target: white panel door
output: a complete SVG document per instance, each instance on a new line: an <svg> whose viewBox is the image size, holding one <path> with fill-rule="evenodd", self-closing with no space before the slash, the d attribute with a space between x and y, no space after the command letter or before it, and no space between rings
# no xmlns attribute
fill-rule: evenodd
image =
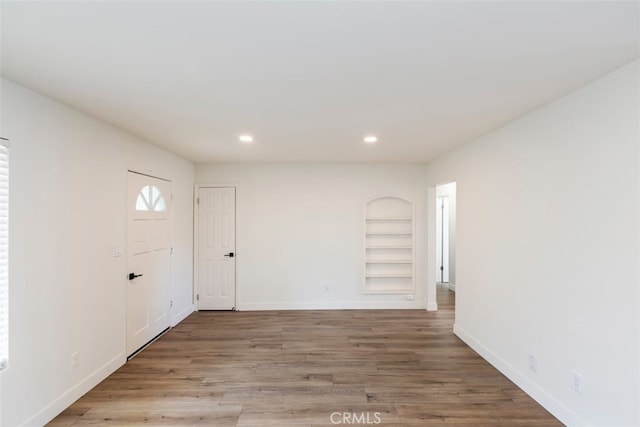
<svg viewBox="0 0 640 427"><path fill-rule="evenodd" d="M437 229L436 240L437 265L438 269L437 274L437 282L442 283L449 283L449 249L450 233L449 218L450 214L449 209L449 196L437 197L437 212L436 225Z"/></svg>
<svg viewBox="0 0 640 427"><path fill-rule="evenodd" d="M235 240L235 188L228 188L200 188L198 194L198 287L198 293L197 297L199 310L231 310L235 308L236 273Z"/></svg>
<svg viewBox="0 0 640 427"><path fill-rule="evenodd" d="M170 326L171 247L171 182L131 172L128 174L127 223L127 262L128 266L127 303L127 332L126 347L127 355L131 355Z"/></svg>

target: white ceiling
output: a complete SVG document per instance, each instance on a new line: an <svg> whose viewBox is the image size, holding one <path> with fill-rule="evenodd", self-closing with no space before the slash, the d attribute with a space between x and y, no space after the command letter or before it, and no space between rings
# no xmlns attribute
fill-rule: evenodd
<svg viewBox="0 0 640 427"><path fill-rule="evenodd" d="M481 135L638 57L639 2L453 2L207 2L167 1L57 2L2 2L2 73L5 77L97 117L196 162L245 161L424 162ZM237 135L247 132L256 136L253 145L239 145ZM381 140L375 145L362 144L363 135L374 132Z"/></svg>

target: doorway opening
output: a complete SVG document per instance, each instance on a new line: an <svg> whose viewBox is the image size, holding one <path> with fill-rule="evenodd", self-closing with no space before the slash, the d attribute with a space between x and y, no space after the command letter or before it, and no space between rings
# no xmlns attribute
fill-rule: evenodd
<svg viewBox="0 0 640 427"><path fill-rule="evenodd" d="M455 274L456 260L456 182L436 186L436 265L435 278L438 286L443 286L455 291L456 273Z"/></svg>
<svg viewBox="0 0 640 427"><path fill-rule="evenodd" d="M449 229L449 196L437 196L436 215L436 229L437 261L436 259L437 270L436 279L438 284L442 284L449 283L449 240L450 236Z"/></svg>

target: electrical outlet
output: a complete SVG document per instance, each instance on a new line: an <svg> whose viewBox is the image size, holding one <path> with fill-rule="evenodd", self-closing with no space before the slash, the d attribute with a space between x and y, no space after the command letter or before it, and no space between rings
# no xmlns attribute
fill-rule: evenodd
<svg viewBox="0 0 640 427"><path fill-rule="evenodd" d="M529 368L532 372L537 373L538 371L537 359L533 354L529 353Z"/></svg>
<svg viewBox="0 0 640 427"><path fill-rule="evenodd" d="M80 362L79 355L78 351L71 354L71 368L74 369L78 367Z"/></svg>
<svg viewBox="0 0 640 427"><path fill-rule="evenodd" d="M574 371L570 371L571 377L571 386L575 391L580 393L582 390L582 376L578 373Z"/></svg>
<svg viewBox="0 0 640 427"><path fill-rule="evenodd" d="M414 295L409 294L411 295L406 295L406 300L409 301L414 301Z"/></svg>
<svg viewBox="0 0 640 427"><path fill-rule="evenodd" d="M330 293L330 287L329 283L325 283L325 293Z"/></svg>

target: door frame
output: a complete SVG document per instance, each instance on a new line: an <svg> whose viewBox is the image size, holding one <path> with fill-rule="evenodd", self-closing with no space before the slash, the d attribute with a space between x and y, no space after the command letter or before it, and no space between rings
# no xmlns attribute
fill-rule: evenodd
<svg viewBox="0 0 640 427"><path fill-rule="evenodd" d="M458 198L460 186L457 179L453 179L448 181L441 181L436 184L429 185L427 189L427 281L426 285L427 297L427 311L438 311L437 300L437 280L435 272L440 268L437 265L437 244L436 239L437 235L436 222L437 222L438 198L437 188L442 185L456 183L456 190L455 194L456 204L456 215L454 217L457 224L457 214ZM453 242L457 242L458 236L456 232ZM450 263L449 273L451 276L451 265ZM454 272L457 267L457 262L454 266ZM451 196L449 200L451 210ZM451 234L449 244L451 246ZM450 257L449 263L452 262ZM456 292L456 299L458 294Z"/></svg>
<svg viewBox="0 0 640 427"><path fill-rule="evenodd" d="M199 198L200 188L235 188L235 226L234 233L236 245L235 250L235 292L234 301L235 311L240 311L238 304L240 291L239 283L240 271L240 263L238 260L238 248L239 246L237 237L238 221L238 203L239 185L236 183L224 183L200 184L194 184L194 195L193 199L194 203L194 213L193 260L193 277L192 302L196 311L199 311L199 302L196 298L199 289Z"/></svg>
<svg viewBox="0 0 640 427"><path fill-rule="evenodd" d="M125 230L125 239L122 252L125 258L124 262L126 271L129 272L129 254L128 250L129 234L129 209L128 205L129 177L129 173L132 173L160 180L169 183L171 190L170 198L169 202L171 206L169 217L171 222L170 233L170 262L169 269L170 273L169 282L169 300L170 304L169 309L169 327L131 355L127 355L127 346L128 332L127 328L129 303L128 298L128 292L126 286L130 285L128 280L125 276L124 299L125 314L124 331L124 352L127 362L130 358L134 357L167 332L174 327L173 322L173 296L174 288L173 265L174 233L174 207L173 203L174 199L174 181L168 178L157 176L147 172L142 172L128 167L125 174L125 191L124 208Z"/></svg>

